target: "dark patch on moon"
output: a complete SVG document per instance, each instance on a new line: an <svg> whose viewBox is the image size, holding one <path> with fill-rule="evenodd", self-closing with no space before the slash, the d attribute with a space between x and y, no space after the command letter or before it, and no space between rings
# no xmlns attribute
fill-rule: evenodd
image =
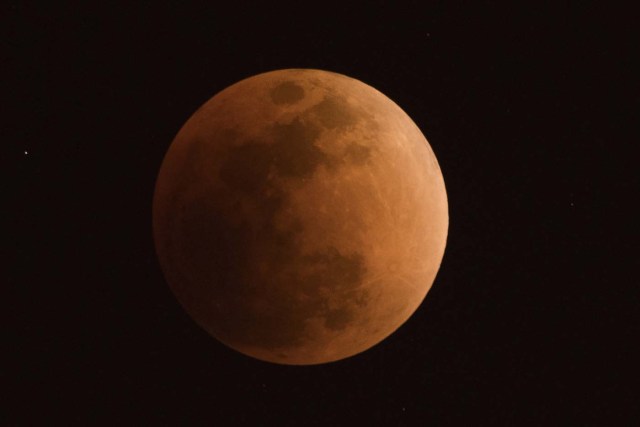
<svg viewBox="0 0 640 427"><path fill-rule="evenodd" d="M356 124L358 118L353 112L353 108L349 106L347 102L344 98L337 96L332 96L330 97L326 97L319 103L310 109L310 113L316 115L322 125L330 129L341 128Z"/></svg>
<svg viewBox="0 0 640 427"><path fill-rule="evenodd" d="M270 156L270 147L260 143L251 142L238 146L229 151L227 159L223 164L220 171L220 179L230 187L249 195L257 194L264 190L265 183L272 164L272 156Z"/></svg>
<svg viewBox="0 0 640 427"><path fill-rule="evenodd" d="M327 328L336 331L343 329L358 315L354 311L366 304L367 292L360 287L366 270L362 254L342 254L334 247L309 255L302 255L295 245L295 236L305 233L300 221L293 220L287 229L278 228L276 218L286 201L286 191L268 177L274 174L285 179L299 179L311 176L320 164L330 162L329 158L314 143L322 131L316 124L296 119L290 123L274 125L266 137L268 141L251 141L230 147L220 169L220 179L229 189L229 197L244 198L251 201L257 218L247 218L239 227L230 220L238 212L223 212L213 203L202 206L192 205L184 218L187 229L183 235L186 240L206 243L207 247L201 247L202 243L187 243L195 246L184 251L191 258L189 270L203 272L189 282L211 283L210 301L218 301L215 311L204 307L198 311L208 318L202 323L217 326L214 335L233 345L275 349L300 345L307 339L307 324L310 319L322 319ZM364 151L355 149L353 156L364 156ZM212 304L205 300L198 304Z"/></svg>
<svg viewBox="0 0 640 427"><path fill-rule="evenodd" d="M329 310L325 316L325 321L324 325L329 329L335 331L343 330L345 328L350 324L355 317L354 313L350 310L343 308Z"/></svg>
<svg viewBox="0 0 640 427"><path fill-rule="evenodd" d="M308 336L307 324L310 319L322 319L326 328L335 331L343 330L358 316L357 311L367 299L367 290L361 289L362 279L366 271L360 255L352 256L342 255L333 248L310 256L301 256L293 245L291 238L275 251L288 255L286 264L269 258L270 273L263 276L242 273L251 270L251 261L257 254L253 254L237 267L239 271L226 276L239 278L232 292L221 292L215 297L225 305L223 316L214 319L219 328L217 335L235 345L248 346L276 350L286 347L295 347L312 338Z"/></svg>
<svg viewBox="0 0 640 427"><path fill-rule="evenodd" d="M303 277L300 284L305 295L309 297L311 301L316 300L321 303L313 310L315 314L325 319L325 326L332 330L341 330L357 316L353 308L362 307L365 303L369 294L361 286L366 270L362 254L343 255L334 247L330 247L327 251L303 257L301 271L312 269L308 276ZM327 301L322 298L321 292L329 292L333 299L340 301L339 308L330 308ZM341 301L355 302L355 306L349 307Z"/></svg>
<svg viewBox="0 0 640 427"><path fill-rule="evenodd" d="M328 161L327 157L314 143L322 131L316 125L304 123L297 118L290 123L274 125L270 131L273 142L248 142L231 148L221 168L220 177L229 187L247 194L254 194L263 190L269 175L272 171L284 178L301 178L310 177L319 165Z"/></svg>
<svg viewBox="0 0 640 427"><path fill-rule="evenodd" d="M291 81L286 81L281 83L274 88L270 91L271 100L277 105L290 104L294 104L304 98L305 94L304 90L302 87Z"/></svg>
<svg viewBox="0 0 640 427"><path fill-rule="evenodd" d="M296 119L288 124L281 124L274 126L273 133L275 139L275 143L271 147L273 163L277 171L281 176L291 178L297 178L310 177L319 165L327 161L327 157L314 143L321 133L321 129L315 125L309 123L305 125L300 119Z"/></svg>

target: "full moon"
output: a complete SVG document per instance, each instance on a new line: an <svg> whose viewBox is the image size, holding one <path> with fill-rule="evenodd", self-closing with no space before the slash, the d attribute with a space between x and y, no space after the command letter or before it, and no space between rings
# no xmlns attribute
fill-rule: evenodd
<svg viewBox="0 0 640 427"><path fill-rule="evenodd" d="M281 364L306 365L336 361L363 352L389 336L415 312L432 285L444 254L448 227L448 205L443 177L434 153L418 127L400 107L376 89L356 79L324 70L288 69L256 75L229 86L201 106L183 126L168 149L158 174L153 203L153 228L156 251L166 280L185 311L208 333L226 345L253 358Z"/></svg>

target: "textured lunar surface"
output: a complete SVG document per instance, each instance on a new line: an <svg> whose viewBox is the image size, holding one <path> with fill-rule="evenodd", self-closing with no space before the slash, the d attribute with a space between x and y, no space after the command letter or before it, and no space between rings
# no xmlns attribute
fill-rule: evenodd
<svg viewBox="0 0 640 427"><path fill-rule="evenodd" d="M326 71L293 69L265 73L240 81L216 95L194 113L177 135L165 157L157 180L153 209L153 224L156 249L165 277L180 303L198 324L228 346L254 358L282 364L316 364L334 361L362 352L384 339L404 323L419 306L434 280L444 252L448 225L447 201L443 178L434 154L420 130L398 106L377 90L355 79Z"/></svg>

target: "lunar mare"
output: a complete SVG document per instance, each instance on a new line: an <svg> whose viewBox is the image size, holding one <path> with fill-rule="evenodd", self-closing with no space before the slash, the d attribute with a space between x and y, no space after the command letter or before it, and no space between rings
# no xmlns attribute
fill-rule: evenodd
<svg viewBox="0 0 640 427"><path fill-rule="evenodd" d="M226 345L249 356L276 363L299 365L332 362L362 352L384 339L404 323L419 306L435 279L445 248L448 224L447 198L442 174L429 144L412 120L385 95L358 80L326 71L294 69L269 72L245 79L218 93L193 114L178 133L165 156L157 180L153 204L153 227L156 250L166 279L181 305L201 327Z"/></svg>

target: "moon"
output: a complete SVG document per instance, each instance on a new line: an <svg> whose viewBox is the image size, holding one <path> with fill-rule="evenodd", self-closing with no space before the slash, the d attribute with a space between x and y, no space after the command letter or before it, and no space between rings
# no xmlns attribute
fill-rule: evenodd
<svg viewBox="0 0 640 427"><path fill-rule="evenodd" d="M310 365L337 361L363 352L389 336L416 311L432 285L444 254L448 227L448 207L444 180L433 150L417 126L399 106L374 88L358 80L332 72L309 69L286 69L259 74L231 85L202 105L184 124L167 151L158 174L153 201L153 232L157 255L166 280L185 311L213 337L241 353L264 361L292 365Z"/></svg>

